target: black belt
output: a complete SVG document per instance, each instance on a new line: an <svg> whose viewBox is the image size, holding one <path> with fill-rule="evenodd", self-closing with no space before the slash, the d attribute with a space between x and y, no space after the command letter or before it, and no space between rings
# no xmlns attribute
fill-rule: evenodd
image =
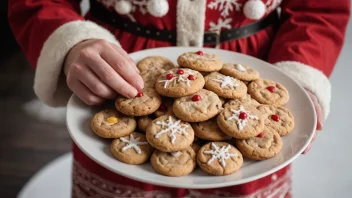
<svg viewBox="0 0 352 198"><path fill-rule="evenodd" d="M98 19L115 27L122 30L139 36L148 38L156 40L165 41L173 43L176 43L176 31L158 29L154 27L150 27L141 25L137 23L133 22L118 15L114 11L109 11L101 4L94 0L90 0L90 12L93 17ZM269 26L274 24L278 24L279 20L278 14L275 10L267 16L262 19L252 23L236 28L215 32L204 32L204 44L216 45L219 43L238 39L248 37L264 29Z"/></svg>

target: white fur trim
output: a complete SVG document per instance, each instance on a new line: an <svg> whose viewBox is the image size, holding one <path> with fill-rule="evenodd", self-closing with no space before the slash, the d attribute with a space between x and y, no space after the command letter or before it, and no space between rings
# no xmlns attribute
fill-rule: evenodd
<svg viewBox="0 0 352 198"><path fill-rule="evenodd" d="M65 106L71 94L72 94L66 84L65 76L63 75L62 68L66 55L72 47L81 42L88 39L104 39L115 44L119 45L118 41L115 38L109 31L92 22L86 21L72 21L61 26L54 31L45 42L41 51L37 64L34 82L34 90L39 99L51 106Z"/></svg>
<svg viewBox="0 0 352 198"><path fill-rule="evenodd" d="M204 24L205 20L206 0L198 0L194 1L186 0L178 0L177 5L177 46L194 46L199 47L203 46Z"/></svg>
<svg viewBox="0 0 352 198"><path fill-rule="evenodd" d="M325 119L327 118L330 111L331 91L331 85L329 79L320 71L312 67L299 62L289 61L285 61L276 63L275 64L279 69L292 78L297 82L303 87L315 94L324 112Z"/></svg>

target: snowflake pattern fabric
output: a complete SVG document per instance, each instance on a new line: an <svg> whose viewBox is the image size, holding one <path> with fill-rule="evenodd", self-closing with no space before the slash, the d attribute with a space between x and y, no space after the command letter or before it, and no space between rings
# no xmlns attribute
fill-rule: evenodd
<svg viewBox="0 0 352 198"><path fill-rule="evenodd" d="M239 130L243 130L243 129L246 125L249 119L259 120L258 116L250 114L249 112L245 110L245 109L241 104L239 107L239 110L235 110L231 109L232 114L233 113L229 118L228 116L227 120L235 120L237 121L237 125L239 129ZM241 113L241 112L246 113L248 117L245 119L240 119L239 117Z"/></svg>
<svg viewBox="0 0 352 198"><path fill-rule="evenodd" d="M230 153L229 149L232 147L230 145L224 146L223 145L220 149L215 143L211 143L211 146L212 150L208 150L203 152L205 154L207 154L212 155L210 159L207 162L207 164L209 164L217 158L222 167L226 168L226 160L230 158L231 157L235 157L239 156L235 153Z"/></svg>
<svg viewBox="0 0 352 198"><path fill-rule="evenodd" d="M162 134L167 133L168 133L168 135L171 139L171 143L174 144L175 144L176 136L176 134L185 135L183 136L188 136L186 129L189 126L185 124L183 124L181 120L178 120L174 121L174 120L170 115L166 121L158 121L157 120L156 125L161 125L162 130L158 132L155 136L155 138L159 138Z"/></svg>
<svg viewBox="0 0 352 198"><path fill-rule="evenodd" d="M242 4L237 1L239 0L214 0L208 4L208 8L218 10L221 12L221 16L226 17L230 15L230 11L232 11L235 9L236 11L240 11L241 9Z"/></svg>

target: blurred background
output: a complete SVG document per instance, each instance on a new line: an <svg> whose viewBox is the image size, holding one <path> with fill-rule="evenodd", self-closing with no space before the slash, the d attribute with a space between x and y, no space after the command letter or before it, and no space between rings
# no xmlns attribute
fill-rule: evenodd
<svg viewBox="0 0 352 198"><path fill-rule="evenodd" d="M51 109L38 102L32 89L34 72L21 52L13 37L7 22L7 1L0 1L1 14L0 18L3 38L0 47L0 127L0 198L14 198L29 178L46 164L61 155L70 151L71 145L71 140L64 124L64 117L65 109L58 109L55 114L47 114ZM333 86L333 92L330 116L324 127L324 131L320 133L310 152L306 155L299 158L293 163L293 187L294 197L304 198L317 197L321 198L340 197L352 197L352 161L350 157L352 134L350 123L352 108L352 91L349 80L352 74L351 58L352 48L352 23L350 19L344 47L331 78ZM82 5L85 11L88 7L85 0Z"/></svg>

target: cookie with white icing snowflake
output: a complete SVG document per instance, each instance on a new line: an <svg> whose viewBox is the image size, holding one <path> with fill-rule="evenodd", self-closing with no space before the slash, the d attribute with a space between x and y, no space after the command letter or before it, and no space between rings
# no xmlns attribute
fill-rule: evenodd
<svg viewBox="0 0 352 198"><path fill-rule="evenodd" d="M265 127L263 131L256 137L251 138L243 140L238 140L240 139L235 140L236 145L237 147L245 157L256 160L264 160L273 157L279 153L283 145L282 140L280 136L275 130Z"/></svg>
<svg viewBox="0 0 352 198"><path fill-rule="evenodd" d="M243 157L241 153L232 145L225 142L211 142L201 147L197 154L197 162L201 169L206 172L210 174L219 176L232 174L241 168L243 164Z"/></svg>
<svg viewBox="0 0 352 198"><path fill-rule="evenodd" d="M160 56L150 56L148 57L147 57L138 62L137 67L140 71L141 73L146 71L157 70L158 70L162 69L166 71L172 69L176 67L168 58Z"/></svg>
<svg viewBox="0 0 352 198"><path fill-rule="evenodd" d="M225 63L220 71L220 73L221 73L228 76L231 76L240 80L245 81L250 81L258 79L260 76L259 72L252 68L252 67L245 65L241 64Z"/></svg>
<svg viewBox="0 0 352 198"><path fill-rule="evenodd" d="M178 176L182 176L187 175L192 172L195 169L196 165L196 154L190 146L186 148L179 151L170 153L164 152L157 150L155 150L150 160L152 166L154 170L163 175L176 177Z"/></svg>
<svg viewBox="0 0 352 198"><path fill-rule="evenodd" d="M111 143L110 150L114 157L120 161L129 164L141 164L145 163L149 159L152 154L154 149L149 144L146 139L145 135L139 133L133 132L132 134L116 139Z"/></svg>
<svg viewBox="0 0 352 198"><path fill-rule="evenodd" d="M113 109L107 109L99 112L95 114L93 118L91 120L91 128L95 134L96 134L101 137L106 138L117 138L128 135L134 131L136 127L136 120L132 117L126 116L117 111Z"/></svg>
<svg viewBox="0 0 352 198"><path fill-rule="evenodd" d="M182 97L175 100L173 106L173 111L176 116L180 119L189 122L200 122L208 120L212 118L218 114L222 109L222 104L218 96L214 92L204 89L203 89L198 92L194 94L187 96Z"/></svg>
<svg viewBox="0 0 352 198"><path fill-rule="evenodd" d="M200 90L204 87L205 82L203 76L198 72L197 71L185 68L181 68L177 69L173 69L166 72L159 76L159 77L156 81L155 87L159 94L164 96L171 97L175 98L189 95L199 91Z"/></svg>
<svg viewBox="0 0 352 198"><path fill-rule="evenodd" d="M139 92L135 98L127 98L123 96L118 96L115 102L115 108L122 113L126 115L135 116L142 116L149 115L155 112L160 106L162 102L161 96L153 89L151 88L146 88L141 92Z"/></svg>
<svg viewBox="0 0 352 198"><path fill-rule="evenodd" d="M158 149L164 152L173 152L181 150L186 148L190 146L194 140L194 132L190 124L180 120L173 116L165 115L160 117L159 117L152 122L148 127L146 131L146 136L148 141L153 147Z"/></svg>
<svg viewBox="0 0 352 198"><path fill-rule="evenodd" d="M285 105L289 100L289 94L287 89L281 84L277 82L272 80L262 79L258 79L251 82L248 87L248 92L252 97L253 98L262 104L277 105Z"/></svg>
<svg viewBox="0 0 352 198"><path fill-rule="evenodd" d="M243 97L247 92L247 86L241 81L235 78L221 74L217 72L213 72L206 76L205 77L205 88L212 91L218 95L225 98L234 99Z"/></svg>
<svg viewBox="0 0 352 198"><path fill-rule="evenodd" d="M227 105L217 118L217 122L219 127L223 132L232 137L239 139L245 139L257 136L263 130L264 126L264 120L261 112L254 107L240 105L234 104L236 105Z"/></svg>
<svg viewBox="0 0 352 198"><path fill-rule="evenodd" d="M187 52L179 56L177 60L178 64L182 67L188 68L202 72L210 72L219 71L222 67L222 62L218 56L214 54L210 54L200 51L196 52Z"/></svg>

